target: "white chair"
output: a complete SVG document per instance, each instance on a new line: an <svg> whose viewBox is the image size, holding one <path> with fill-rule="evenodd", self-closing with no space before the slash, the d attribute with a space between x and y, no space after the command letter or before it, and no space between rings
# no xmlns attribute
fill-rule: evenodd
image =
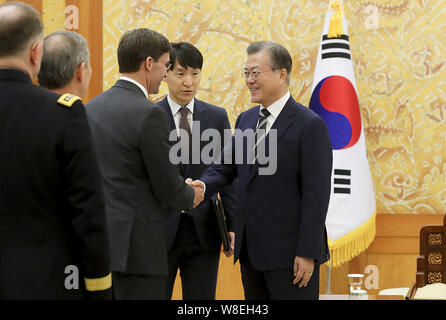
<svg viewBox="0 0 446 320"><path fill-rule="evenodd" d="M379 295L387 295L404 296L404 298L407 294L409 290L409 288L388 288L390 289L385 289L380 291L378 294Z"/></svg>

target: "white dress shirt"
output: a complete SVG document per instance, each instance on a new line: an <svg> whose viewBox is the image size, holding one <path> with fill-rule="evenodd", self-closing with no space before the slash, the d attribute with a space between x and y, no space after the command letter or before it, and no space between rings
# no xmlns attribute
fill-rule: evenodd
<svg viewBox="0 0 446 320"><path fill-rule="evenodd" d="M270 114L267 118L266 131L267 135L269 131L273 125L275 121L284 107L286 103L290 97L290 93L288 90L287 92L283 97L276 101L274 103L267 107L267 109L270 113ZM262 115L261 110L266 108L262 106L261 106L259 111L259 115Z"/></svg>
<svg viewBox="0 0 446 320"><path fill-rule="evenodd" d="M174 121L177 131L178 136L180 135L179 128L179 124L181 116L180 109L182 106L178 104L170 98L169 94L167 94L167 98L174 120ZM192 132L193 119L194 103L195 98L193 98L190 103L185 106L190 111L187 116L187 120L188 120L191 131ZM206 192L206 185L202 182L204 188L204 192ZM187 211L181 210L182 213L185 213Z"/></svg>
<svg viewBox="0 0 446 320"><path fill-rule="evenodd" d="M124 80L132 83L138 86L144 93L147 99L148 99L148 93L145 87L143 86L138 82L137 81L127 77L123 76L119 79L122 80Z"/></svg>
<svg viewBox="0 0 446 320"><path fill-rule="evenodd" d="M180 110L181 106L171 99L169 95L167 95L167 99L172 113L175 125L177 130L177 134L179 135L179 126L181 115ZM192 133L193 127L193 121L194 101L194 97L189 104L185 106L185 107L189 109L190 112L188 113L187 117L191 131Z"/></svg>

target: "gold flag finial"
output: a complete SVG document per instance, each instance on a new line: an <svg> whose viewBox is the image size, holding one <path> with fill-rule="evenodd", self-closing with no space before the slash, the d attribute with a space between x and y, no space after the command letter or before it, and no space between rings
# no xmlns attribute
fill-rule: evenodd
<svg viewBox="0 0 446 320"><path fill-rule="evenodd" d="M330 7L332 8L333 12L333 13L330 20L329 28L327 36L329 38L335 38L340 36L344 34L342 26L342 19L343 17L342 8L341 4L339 0L335 0L331 3Z"/></svg>

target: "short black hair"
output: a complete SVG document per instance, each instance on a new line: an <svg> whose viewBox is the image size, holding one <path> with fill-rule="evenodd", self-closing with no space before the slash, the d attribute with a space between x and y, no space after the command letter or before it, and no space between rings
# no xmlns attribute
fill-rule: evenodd
<svg viewBox="0 0 446 320"><path fill-rule="evenodd" d="M90 62L90 55L86 39L81 35L75 32L69 31L56 31L47 36L44 40L42 61L40 71L38 77L39 84L49 89L59 89L69 84L73 79L76 69L84 62L87 66Z"/></svg>
<svg viewBox="0 0 446 320"><path fill-rule="evenodd" d="M43 25L39 13L31 6L21 2L8 2L0 6L0 57L8 57L16 55L22 52L30 42L38 37L43 35ZM9 7L15 7L16 9L13 14L3 12Z"/></svg>
<svg viewBox="0 0 446 320"><path fill-rule="evenodd" d="M292 66L292 59L290 54L287 49L283 46L277 43L270 41L260 41L252 43L247 47L247 51L248 55L256 54L261 51L266 50L269 54L271 66L272 69L277 70L282 69L286 69L287 73L287 82L289 83Z"/></svg>
<svg viewBox="0 0 446 320"><path fill-rule="evenodd" d="M144 61L150 56L156 61L164 54L171 52L171 46L167 38L161 34L153 30L146 28L139 28L126 32L120 39L117 52L118 58L119 73L133 73L138 71Z"/></svg>
<svg viewBox="0 0 446 320"><path fill-rule="evenodd" d="M203 57L200 51L196 47L191 44L187 42L181 42L177 43L171 43L172 49L170 53L170 62L172 65L170 69L171 70L174 68L176 63L177 63L183 67L186 68L190 67L194 69L202 69L203 63Z"/></svg>

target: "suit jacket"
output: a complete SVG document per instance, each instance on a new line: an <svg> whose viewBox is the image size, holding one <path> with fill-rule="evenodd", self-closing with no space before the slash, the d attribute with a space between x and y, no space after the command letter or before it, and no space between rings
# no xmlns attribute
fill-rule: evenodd
<svg viewBox="0 0 446 320"><path fill-rule="evenodd" d="M208 252L215 252L220 250L221 246L221 240L212 201L216 199L216 194L204 201L197 207L193 209L188 213L193 219L198 239L202 248ZM210 129L217 129L221 137L220 144L222 149L224 145L224 130L230 130L230 123L225 109L215 106L199 100L195 99L194 106L193 121L200 121L200 127L192 126L193 141L200 142L200 155L202 150L209 142L198 139L205 130ZM178 209L168 205L164 205L167 248L170 249L173 245L180 221L181 213ZM221 191L220 194L225 211L228 230L232 231L235 219L236 199L235 182ZM193 180L198 179L209 165L204 163L200 157L199 163L192 164L192 155L190 152L189 163L180 165L180 171L183 176L192 178ZM170 120L170 129L175 130L176 128L170 106L167 97L157 103L164 109L168 115ZM178 139L170 142L172 146L178 143Z"/></svg>
<svg viewBox="0 0 446 320"><path fill-rule="evenodd" d="M244 151L246 156L248 147L245 140L241 149L236 147L234 137L232 145L225 148L224 153L230 152L232 163L214 164L200 178L206 185L206 193L212 193L231 182L234 176L239 176L238 204L238 221L236 229L235 261L240 253L243 236L245 236L250 262L257 270L275 270L292 268L295 256L311 257L321 264L327 261L329 254L325 226L325 221L330 195L332 160L332 151L328 131L324 121L311 110L296 102L291 96L270 129L277 129L277 171L271 175L258 175L258 165L248 164L246 160L237 165L234 159L237 153ZM241 114L236 121L236 128L243 130L251 129L255 131L259 115L259 105ZM269 145L270 131L265 140L267 146Z"/></svg>
<svg viewBox="0 0 446 320"><path fill-rule="evenodd" d="M177 167L169 161L169 126L167 114L158 106L148 100L140 88L133 83L119 79L114 86L97 97L87 104L87 112L103 176L107 215L110 233L112 270L141 275L167 275L167 258L164 229L164 217L161 203L168 203L177 208L192 208L194 195L193 188L186 184Z"/></svg>
<svg viewBox="0 0 446 320"><path fill-rule="evenodd" d="M60 95L34 85L28 75L18 70L10 69L0 69L0 252L0 299L73 299L85 297L82 289L84 281L78 278L80 289L67 290L64 282L70 276L75 284L77 269L67 266L75 265L81 275L88 278L103 278L110 273L108 239L105 218L105 206L100 173L84 106L81 101L65 106L57 102Z"/></svg>

